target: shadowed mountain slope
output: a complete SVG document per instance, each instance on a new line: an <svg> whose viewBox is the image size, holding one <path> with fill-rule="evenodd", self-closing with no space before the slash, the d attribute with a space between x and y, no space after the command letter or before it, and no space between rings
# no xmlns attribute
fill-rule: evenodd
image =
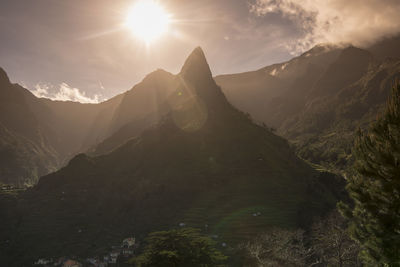
<svg viewBox="0 0 400 267"><path fill-rule="evenodd" d="M40 176L54 170L58 163L56 153L50 144L50 134L44 134L51 131L42 123L34 116L32 107L34 104L29 103L29 92L17 85L11 84L4 70L0 69L0 169L0 182L9 183L13 183L21 185L36 179Z"/></svg>
<svg viewBox="0 0 400 267"><path fill-rule="evenodd" d="M399 36L384 40L365 50L353 47L341 47L327 44L319 45L290 61L269 66L256 71L238 74L223 75L215 78L231 103L236 107L252 116L255 121L276 129L278 133L296 144L299 154L304 158L333 170L344 170L348 162L353 129L374 119L376 112L380 109L399 70L398 64L400 61L398 52ZM128 140L141 134L143 130L159 122L171 110L171 104L167 100L178 84L185 80L177 81L175 76L162 70L150 74L140 83L128 91L105 102L97 104L85 104L69 102L53 101L36 97L27 90L16 84L10 82L5 71L0 69L0 159L0 182L20 185L35 184L40 177L63 166L77 153L89 151L90 155L99 155L108 153ZM209 80L209 69L204 68L205 64L199 64L200 68L190 79ZM189 77L191 74L182 69L181 77ZM201 77L196 73L204 73Z"/></svg>
<svg viewBox="0 0 400 267"><path fill-rule="evenodd" d="M4 71L0 68L0 157L4 160L0 161L0 182L22 186L35 184L40 177L61 167L78 152L84 151L104 137L109 125L111 118L107 119L119 103L122 96L117 96L110 100L96 105L57 101L36 97L26 89L16 84L11 83ZM95 119L102 116L100 121Z"/></svg>
<svg viewBox="0 0 400 267"><path fill-rule="evenodd" d="M0 69L0 157L4 160L0 161L0 182L22 186L35 184L40 177L60 168L79 152L93 151L97 154L108 152L127 140L140 134L144 129L157 122L165 111L160 103L165 101L169 93L167 85L163 75L173 76L165 71L158 71L148 76L160 76L156 79L147 78L140 84L130 90L107 101L97 104L85 104L67 101L53 101L48 99L36 97L26 89L10 82L4 70ZM114 134L118 136L118 141L114 142ZM162 84L157 84L157 80L161 80Z"/></svg>
<svg viewBox="0 0 400 267"><path fill-rule="evenodd" d="M264 123L270 127L276 128L279 134L287 138L295 144L298 152L301 157L335 171L343 171L351 164L350 149L352 145L353 133L359 126L363 127L374 119L384 103L390 91L391 86L400 73L400 59L397 59L393 49L385 51L384 47L395 47L398 39L394 38L377 44L368 51L354 47L338 47L326 45L319 45L298 57L281 64L276 64L251 73L217 76L215 79L233 105L248 113L259 123ZM234 85L240 83L240 88ZM252 76L251 80L245 77Z"/></svg>
<svg viewBox="0 0 400 267"><path fill-rule="evenodd" d="M65 255L87 256L103 252L107 246L117 243L124 237L134 234L142 238L147 232L175 227L180 223L195 227L203 228L207 224L207 231L219 236L219 241L233 245L270 226L292 227L308 225L313 215L318 215L333 207L338 195L337 190L341 183L331 176L317 172L297 157L284 139L255 124L243 113L232 107L214 81L202 50L197 47L189 57L178 75L159 72L149 75L144 82L151 84L166 85L165 90L172 92L161 106L166 108L157 124L144 131L138 138L134 138L108 153L100 156L91 157L81 154L72 159L66 167L41 179L38 184L21 195L18 203L19 223L13 234L6 232L11 244L5 248L6 253L5 262L28 262L35 258ZM260 213L255 218L252 213Z"/></svg>

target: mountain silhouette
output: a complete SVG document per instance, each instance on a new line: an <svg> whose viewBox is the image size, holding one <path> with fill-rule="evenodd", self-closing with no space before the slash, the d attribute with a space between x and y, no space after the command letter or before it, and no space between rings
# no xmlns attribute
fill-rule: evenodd
<svg viewBox="0 0 400 267"><path fill-rule="evenodd" d="M354 129L367 124L374 119L376 113L382 106L395 79L399 60L395 48L398 41L398 36L382 41L367 49L322 44L286 62L265 67L256 71L218 76L215 79L231 103L243 112L249 113L256 122L278 130L276 132L296 144L298 153L306 159L335 171L342 171L351 161L347 160ZM0 92L3 96L0 102L0 108L3 112L0 133L0 156L4 159L0 167L0 182L20 185L36 183L40 177L62 167L76 154L86 152L92 156L106 154L120 146L130 139L137 137L146 129L159 123L163 117L181 103L171 96L178 86L185 94L200 95L202 98L192 98L203 111L203 117L216 110L223 97L221 92L216 90L196 92L198 83L202 83L206 88L212 88L213 79L202 49L197 47L186 61L178 77L161 69L151 73L131 89L105 102L97 104L84 104L71 102L53 101L33 96L29 91L16 84L10 82L4 70L0 70ZM344 137L344 142L337 140L339 136Z"/></svg>
<svg viewBox="0 0 400 267"><path fill-rule="evenodd" d="M137 89L145 85L150 86L162 95L167 94L166 101L159 104L163 115L153 124L135 138L119 140L122 144L109 152L96 156L81 154L73 158L67 166L40 179L38 184L21 195L18 204L19 223L13 231L5 231L12 244L7 248L5 261L20 264L31 261L33 256L50 257L62 255L90 255L128 235L134 234L140 238L150 231L175 227L182 223L188 226L203 228L207 224L207 231L219 236L219 240L233 244L246 239L269 226L283 226L292 227L309 224L313 215L319 215L333 207L339 195L340 183L334 176L317 172L297 157L287 141L265 128L253 123L248 116L231 105L213 79L202 49L197 47L188 58L179 74L173 75L160 70L147 76ZM121 106L118 115L129 111Z"/></svg>

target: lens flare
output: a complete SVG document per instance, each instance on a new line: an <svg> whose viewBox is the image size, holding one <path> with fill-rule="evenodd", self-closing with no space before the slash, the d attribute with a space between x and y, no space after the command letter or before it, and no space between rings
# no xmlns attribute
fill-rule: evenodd
<svg viewBox="0 0 400 267"><path fill-rule="evenodd" d="M171 15L167 13L163 7L157 2L153 0L141 0L136 3L129 11L125 22L125 26L138 38L142 40L147 43L149 43L159 38L168 31L170 22Z"/></svg>

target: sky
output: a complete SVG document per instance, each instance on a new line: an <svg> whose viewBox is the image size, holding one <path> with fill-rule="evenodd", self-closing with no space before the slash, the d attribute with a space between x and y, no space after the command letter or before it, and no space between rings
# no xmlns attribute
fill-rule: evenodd
<svg viewBox="0 0 400 267"><path fill-rule="evenodd" d="M0 67L6 70L12 82L21 84L38 96L61 100L69 100L93 103L108 99L131 88L149 73L159 68L175 73L179 71L186 58L195 47L201 46L205 52L212 71L214 75L255 70L274 63L285 61L309 49L319 43L330 43L353 44L361 47L370 45L383 38L394 36L400 33L400 0L193 0L156 0L171 16L171 24L167 33L149 45L133 36L132 32L124 27L128 10L135 4L134 0L0 0Z"/></svg>

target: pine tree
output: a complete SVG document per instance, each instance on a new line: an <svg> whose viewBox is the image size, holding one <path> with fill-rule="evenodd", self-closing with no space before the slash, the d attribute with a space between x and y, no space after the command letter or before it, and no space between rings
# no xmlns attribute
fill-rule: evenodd
<svg viewBox="0 0 400 267"><path fill-rule="evenodd" d="M398 84L392 89L392 94L382 115L371 125L369 130L365 132L359 131L355 143L353 151L355 158L355 166L356 174L348 180L347 190L354 201L354 206L343 213L350 218L351 222L349 230L353 238L359 241L363 249L360 255L368 266L400 266L400 85Z"/></svg>

